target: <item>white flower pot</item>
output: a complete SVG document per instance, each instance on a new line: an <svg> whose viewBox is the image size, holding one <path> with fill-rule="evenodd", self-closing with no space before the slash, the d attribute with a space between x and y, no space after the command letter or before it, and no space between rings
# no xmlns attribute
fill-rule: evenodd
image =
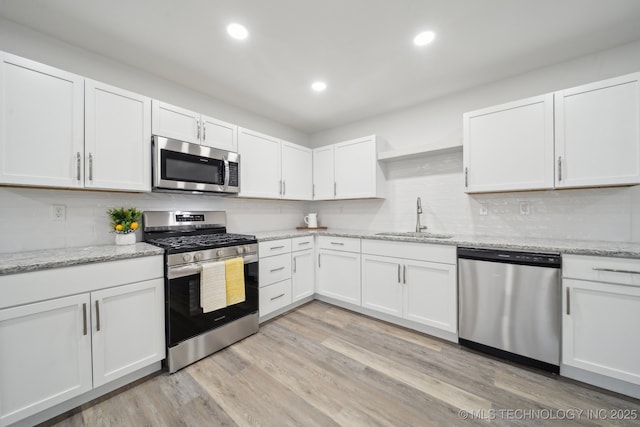
<svg viewBox="0 0 640 427"><path fill-rule="evenodd" d="M131 233L121 234L116 233L116 245L131 245L136 243L136 237L135 233Z"/></svg>

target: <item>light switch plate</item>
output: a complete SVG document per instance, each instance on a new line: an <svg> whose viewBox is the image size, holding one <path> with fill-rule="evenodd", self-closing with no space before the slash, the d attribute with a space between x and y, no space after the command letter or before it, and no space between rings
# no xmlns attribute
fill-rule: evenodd
<svg viewBox="0 0 640 427"><path fill-rule="evenodd" d="M51 208L51 216L53 221L65 221L66 219L66 206L64 205L52 205Z"/></svg>
<svg viewBox="0 0 640 427"><path fill-rule="evenodd" d="M519 208L521 216L522 215L529 215L530 213L530 203L527 201L520 201Z"/></svg>
<svg viewBox="0 0 640 427"><path fill-rule="evenodd" d="M486 202L482 202L480 203L480 207L479 214L482 216L487 216L488 214L488 203Z"/></svg>

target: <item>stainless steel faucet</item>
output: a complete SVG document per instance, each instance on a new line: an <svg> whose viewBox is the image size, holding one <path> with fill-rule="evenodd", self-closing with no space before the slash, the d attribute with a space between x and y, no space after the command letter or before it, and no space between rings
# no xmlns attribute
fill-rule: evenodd
<svg viewBox="0 0 640 427"><path fill-rule="evenodd" d="M422 211L421 198L417 196L417 205L416 226L416 232L419 233L427 229L427 226L421 226L420 217L420 215L424 212Z"/></svg>

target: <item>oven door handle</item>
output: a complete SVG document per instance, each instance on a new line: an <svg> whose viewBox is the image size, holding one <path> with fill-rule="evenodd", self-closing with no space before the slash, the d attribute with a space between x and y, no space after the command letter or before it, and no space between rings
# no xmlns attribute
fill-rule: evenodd
<svg viewBox="0 0 640 427"><path fill-rule="evenodd" d="M168 268L167 273L167 277L169 280L183 277L192 275L196 275L200 274L202 270L200 264L192 264L183 266L176 267L172 267Z"/></svg>

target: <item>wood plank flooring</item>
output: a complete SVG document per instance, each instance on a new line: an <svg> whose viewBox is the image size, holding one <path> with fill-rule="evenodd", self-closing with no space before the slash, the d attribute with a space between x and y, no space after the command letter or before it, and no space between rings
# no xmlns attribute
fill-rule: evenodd
<svg viewBox="0 0 640 427"><path fill-rule="evenodd" d="M163 373L105 399L86 405L65 419L58 418L56 426L365 426L548 425L640 425L640 401L475 353L462 347L372 319L321 302L315 301L261 326L259 333L171 375ZM627 416L622 420L610 419L616 415Z"/></svg>

